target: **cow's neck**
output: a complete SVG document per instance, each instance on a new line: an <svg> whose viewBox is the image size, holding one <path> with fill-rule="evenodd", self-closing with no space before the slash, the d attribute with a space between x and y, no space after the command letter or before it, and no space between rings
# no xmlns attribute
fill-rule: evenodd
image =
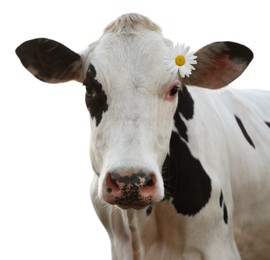
<svg viewBox="0 0 270 260"><path fill-rule="evenodd" d="M162 259L176 259L178 253L184 250L185 242L186 227L185 225L187 218L180 214L176 214L175 209L169 200L166 200L155 205L149 213L145 212L145 210L136 210L130 209L125 211L129 232L129 245L133 260L157 259L161 258Z"/></svg>

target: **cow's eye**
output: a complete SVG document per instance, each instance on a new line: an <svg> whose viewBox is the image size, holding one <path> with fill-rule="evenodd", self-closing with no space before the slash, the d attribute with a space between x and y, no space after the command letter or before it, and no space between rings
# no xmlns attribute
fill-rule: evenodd
<svg viewBox="0 0 270 260"><path fill-rule="evenodd" d="M179 86L177 85L173 85L167 92L165 98L167 100L171 100L175 98L178 92L179 88Z"/></svg>
<svg viewBox="0 0 270 260"><path fill-rule="evenodd" d="M170 91L169 94L171 97L175 96L178 91L178 86L174 86Z"/></svg>

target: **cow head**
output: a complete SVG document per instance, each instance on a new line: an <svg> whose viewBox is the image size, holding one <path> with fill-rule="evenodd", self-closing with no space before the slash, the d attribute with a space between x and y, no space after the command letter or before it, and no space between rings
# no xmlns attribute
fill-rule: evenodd
<svg viewBox="0 0 270 260"><path fill-rule="evenodd" d="M169 149L170 138L174 125L174 115L177 107L178 99L177 90L182 87L180 81L169 72L164 61L168 48L172 45L171 41L163 38L159 27L147 18L137 14L129 14L120 17L106 28L102 37L79 54L72 51L63 45L55 41L42 38L26 41L15 50L23 65L37 78L48 83L58 83L73 80L81 82L86 88L86 103L91 119L91 145L90 152L93 169L99 178L98 195L105 201L111 204L115 204L123 208L134 208L139 209L164 199L164 185L162 177L162 167ZM228 42L216 42L202 48L196 54L198 63L191 77L184 80L185 84L216 89L225 86L240 75L252 59L252 52L244 46L236 43Z"/></svg>

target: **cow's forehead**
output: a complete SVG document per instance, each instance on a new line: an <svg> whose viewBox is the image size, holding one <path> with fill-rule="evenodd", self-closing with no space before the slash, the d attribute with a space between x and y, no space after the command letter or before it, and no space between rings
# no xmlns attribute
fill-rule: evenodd
<svg viewBox="0 0 270 260"><path fill-rule="evenodd" d="M105 33L100 39L98 44L95 49L95 53L108 55L121 60L125 60L134 56L135 55L139 58L144 59L150 56L154 59L163 54L167 50L168 46L172 44L169 40L165 40L160 33L156 32L148 31L141 31L143 32L129 33ZM147 54L147 56L144 55Z"/></svg>
<svg viewBox="0 0 270 260"><path fill-rule="evenodd" d="M105 33L101 39L91 48L86 63L86 67L88 67L90 63L93 64L97 72L97 78L102 81L119 84L119 79L123 84L135 80L139 84L149 85L163 84L171 77L166 68L166 54L171 43L169 40L164 39L159 32L147 31L142 32L130 33Z"/></svg>

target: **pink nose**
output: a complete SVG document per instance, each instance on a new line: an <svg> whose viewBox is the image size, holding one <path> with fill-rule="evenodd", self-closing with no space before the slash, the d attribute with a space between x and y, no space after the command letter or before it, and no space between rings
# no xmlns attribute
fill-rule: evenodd
<svg viewBox="0 0 270 260"><path fill-rule="evenodd" d="M115 204L124 209L131 208L140 209L146 206L151 204L154 194L156 190L156 178L154 174L147 174L140 171L136 173L124 172L119 173L117 172L108 173L106 180L106 192L105 201L113 205Z"/></svg>

